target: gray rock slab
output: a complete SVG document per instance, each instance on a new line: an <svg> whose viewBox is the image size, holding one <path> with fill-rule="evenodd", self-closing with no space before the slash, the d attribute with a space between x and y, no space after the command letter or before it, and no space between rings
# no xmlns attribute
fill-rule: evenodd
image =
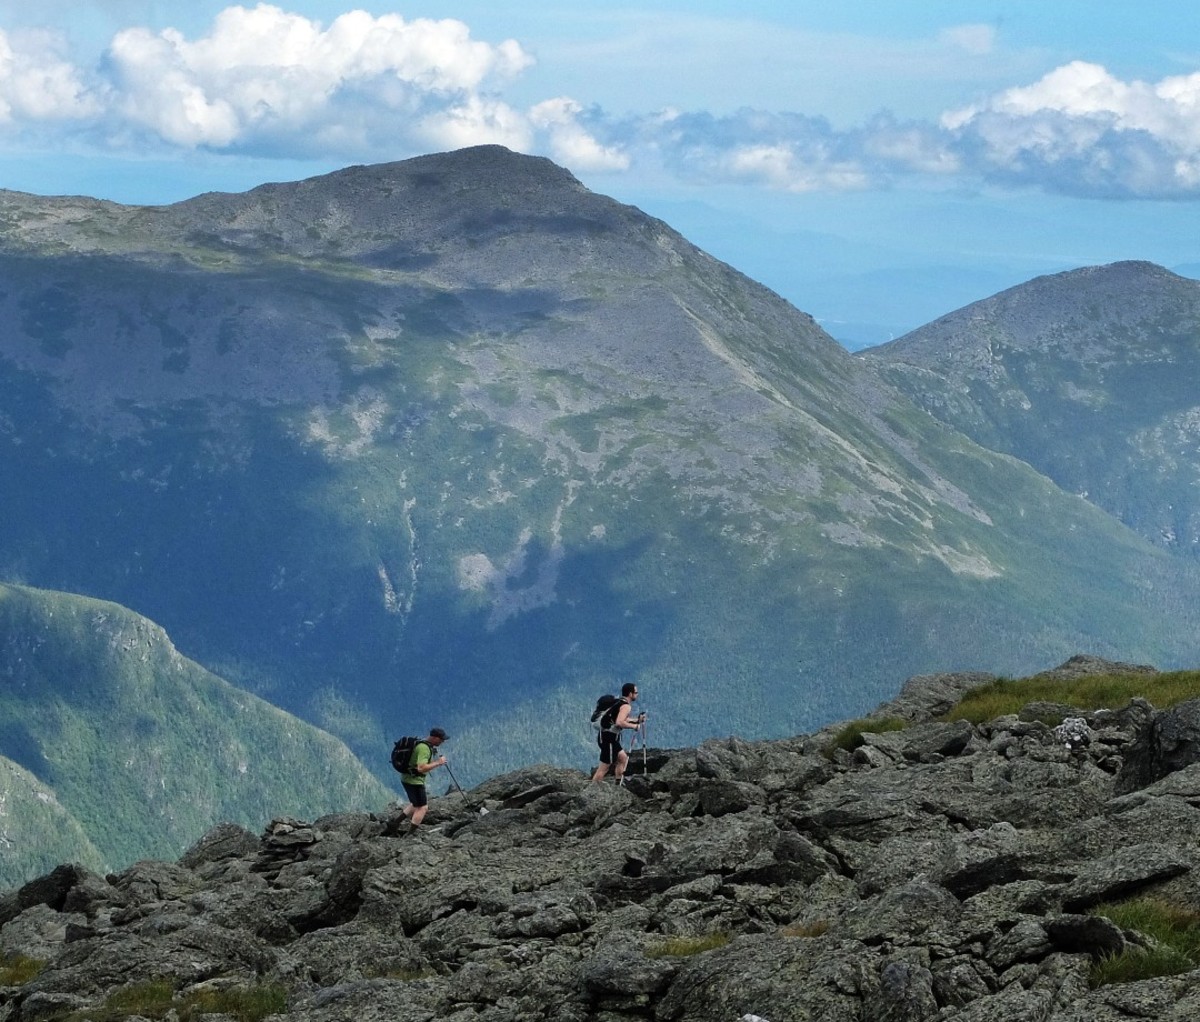
<svg viewBox="0 0 1200 1022"><path fill-rule="evenodd" d="M1103 902L1120 900L1151 886L1192 870L1194 857L1178 849L1151 844L1139 844L1123 848L1109 856L1082 865L1076 878L1061 893L1063 908L1068 912L1078 912Z"/></svg>

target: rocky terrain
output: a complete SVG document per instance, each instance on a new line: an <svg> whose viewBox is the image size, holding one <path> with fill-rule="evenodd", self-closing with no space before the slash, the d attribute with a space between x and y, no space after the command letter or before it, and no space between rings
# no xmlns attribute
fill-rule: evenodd
<svg viewBox="0 0 1200 1022"><path fill-rule="evenodd" d="M751 744L731 737L691 748L639 751L626 785L591 785L581 772L536 765L433 800L425 832L406 834L398 811L270 821L260 836L232 824L217 827L174 863L145 861L105 878L70 864L0 897L0 948L7 964L32 962L29 976L0 989L0 1020L189 1016L184 1005L229 1003L234 994L269 994L289 1020L512 1022L535 1019L675 1022L845 1020L1068 1022L1195 1018L1200 1012L1200 972L1093 987L1088 980L1093 961L1148 941L1089 909L1146 892L1179 904L1200 904L1196 865L1200 865L1200 700L1160 712L1143 700L1082 715L1087 725L1053 728L1034 719L1046 706L976 725L934 719L988 674L916 676L877 714L909 721L905 729L871 734L852 752L833 748L834 727L809 736ZM1151 670L1077 656L1051 674ZM157 1012L126 1007L154 981L167 999ZM210 1006L211 1019L258 1017Z"/></svg>

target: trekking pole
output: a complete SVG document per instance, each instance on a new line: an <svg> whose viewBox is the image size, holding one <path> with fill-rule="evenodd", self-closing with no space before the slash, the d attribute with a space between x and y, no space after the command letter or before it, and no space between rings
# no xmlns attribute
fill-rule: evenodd
<svg viewBox="0 0 1200 1022"><path fill-rule="evenodd" d="M640 729L642 742L643 760L643 775L647 774L647 744L648 746L646 719L643 714Z"/></svg>
<svg viewBox="0 0 1200 1022"><path fill-rule="evenodd" d="M485 806L476 806L468 797L452 771L447 761L444 765L453 783L468 806L473 809L476 809L480 815L485 815L489 812Z"/></svg>

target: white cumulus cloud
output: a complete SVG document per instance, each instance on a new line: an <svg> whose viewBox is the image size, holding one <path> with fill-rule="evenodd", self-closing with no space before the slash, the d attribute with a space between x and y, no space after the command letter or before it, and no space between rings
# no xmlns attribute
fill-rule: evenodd
<svg viewBox="0 0 1200 1022"><path fill-rule="evenodd" d="M546 134L551 157L580 172L621 171L630 168L630 158L618 146L604 145L590 133L581 121L582 106L571 98L561 97L536 104L530 111L530 122Z"/></svg>
<svg viewBox="0 0 1200 1022"><path fill-rule="evenodd" d="M348 11L327 24L268 3L226 7L201 31L130 27L117 32L95 68L73 65L64 38L44 31L0 32L0 126L6 138L60 139L136 150L159 146L265 156L372 162L490 142L548 156L580 173L659 170L691 182L727 182L795 192L859 190L910 180L984 182L1100 197L1180 198L1200 195L1200 71L1155 81L1123 80L1099 64L1078 60L934 120L903 121L885 111L847 128L806 113L745 108L718 114L701 110L633 113L620 117L561 94L518 108L504 91L534 63L518 42L477 40L463 21ZM938 49L971 63L995 53L998 34L992 25L964 24L946 28L937 37Z"/></svg>
<svg viewBox="0 0 1200 1022"><path fill-rule="evenodd" d="M453 106L441 109L427 116L420 124L420 133L436 148L452 149L481 144L501 144L518 151L529 151L532 146L532 133L526 118L505 103L474 95Z"/></svg>
<svg viewBox="0 0 1200 1022"><path fill-rule="evenodd" d="M794 192L859 190L886 184L908 174L949 174L956 166L955 157L944 148L944 133L929 125L901 125L888 115L880 115L858 130L836 130L822 118L745 109L723 117L675 111L644 119L627 143L641 159L657 158L678 175L690 180L738 182Z"/></svg>
<svg viewBox="0 0 1200 1022"><path fill-rule="evenodd" d="M945 114L941 125L955 136L955 145L985 177L1033 184L1064 192L1104 196L1172 197L1194 193L1200 176L1200 73L1166 78L1156 83L1120 80L1101 65L1078 61L1056 68L1031 85L1007 89L984 102Z"/></svg>
<svg viewBox="0 0 1200 1022"><path fill-rule="evenodd" d="M81 73L65 56L65 41L46 31L26 31L9 34L0 29L0 123L16 121L50 121L88 118L100 111L100 101L85 82Z"/></svg>
<svg viewBox="0 0 1200 1022"><path fill-rule="evenodd" d="M308 148L317 140L334 137L364 150L392 143L468 136L475 141L510 141L522 135L511 126L515 115L483 90L520 73L533 62L514 40L494 45L472 39L467 25L455 20L405 19L393 13L376 17L359 10L340 15L329 26L265 3L252 8L233 6L221 11L205 36L190 40L174 29L153 33L143 28L124 29L113 38L108 55L115 110L125 124L141 127L169 142L182 146Z"/></svg>
<svg viewBox="0 0 1200 1022"><path fill-rule="evenodd" d="M745 146L730 151L723 163L732 178L765 183L779 189L794 192L859 189L867 186L870 178L862 166L853 160L834 159L820 150L801 151L787 144Z"/></svg>

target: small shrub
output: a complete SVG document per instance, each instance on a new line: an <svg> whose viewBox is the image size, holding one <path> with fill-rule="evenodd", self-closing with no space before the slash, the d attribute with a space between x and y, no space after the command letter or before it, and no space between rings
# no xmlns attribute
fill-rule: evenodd
<svg viewBox="0 0 1200 1022"><path fill-rule="evenodd" d="M5 955L0 961L0 986L20 986L32 980L44 969L46 962L23 955Z"/></svg>
<svg viewBox="0 0 1200 1022"><path fill-rule="evenodd" d="M682 957L694 955L726 945L730 939L729 934L717 932L702 936L691 937L683 936L669 938L646 952L649 958Z"/></svg>
<svg viewBox="0 0 1200 1022"><path fill-rule="evenodd" d="M1177 974L1196 968L1200 963L1200 912L1147 896L1119 903L1098 906L1092 913L1108 918L1122 929L1136 931L1148 939L1149 947L1131 947L1121 954L1107 956L1094 964L1090 974L1091 985L1098 986Z"/></svg>
<svg viewBox="0 0 1200 1022"><path fill-rule="evenodd" d="M794 924L782 928L780 932L782 936L794 938L813 938L821 936L828 931L830 924L828 920L818 920L810 923Z"/></svg>
<svg viewBox="0 0 1200 1022"><path fill-rule="evenodd" d="M840 749L851 751L863 745L863 735L869 733L882 733L902 730L909 726L909 721L899 717L887 717L883 718L862 718L846 723L833 737L828 752Z"/></svg>

